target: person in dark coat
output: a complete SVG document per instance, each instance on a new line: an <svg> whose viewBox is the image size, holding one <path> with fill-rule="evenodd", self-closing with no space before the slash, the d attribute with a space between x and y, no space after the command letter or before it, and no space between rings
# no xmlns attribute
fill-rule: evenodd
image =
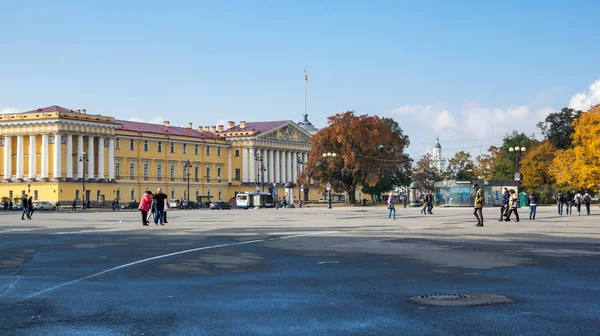
<svg viewBox="0 0 600 336"><path fill-rule="evenodd" d="M25 216L30 219L29 215L28 198L25 194L21 201L22 211L22 220L25 220Z"/></svg>
<svg viewBox="0 0 600 336"><path fill-rule="evenodd" d="M29 214L28 215L28 219L32 219L32 215L34 211L33 206L33 197L31 196L29 196L29 198L27 202Z"/></svg>
<svg viewBox="0 0 600 336"><path fill-rule="evenodd" d="M510 196L509 192L507 188L504 188L501 200L501 210L499 222L502 222L506 217L508 213L508 205Z"/></svg>

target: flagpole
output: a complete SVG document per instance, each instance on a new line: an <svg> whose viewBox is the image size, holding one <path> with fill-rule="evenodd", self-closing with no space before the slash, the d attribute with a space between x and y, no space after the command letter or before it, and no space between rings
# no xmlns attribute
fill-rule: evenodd
<svg viewBox="0 0 600 336"><path fill-rule="evenodd" d="M306 72L305 70L304 83L304 117L306 120L307 116L307 81Z"/></svg>

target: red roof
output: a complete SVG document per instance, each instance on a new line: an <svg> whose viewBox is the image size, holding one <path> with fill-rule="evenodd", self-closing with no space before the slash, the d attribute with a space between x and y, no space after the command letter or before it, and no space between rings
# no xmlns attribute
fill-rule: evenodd
<svg viewBox="0 0 600 336"><path fill-rule="evenodd" d="M26 113L45 112L52 112L71 113L79 113L76 111L72 110L56 105L52 105L54 106L50 106L29 111L22 113Z"/></svg>
<svg viewBox="0 0 600 336"><path fill-rule="evenodd" d="M115 122L121 124L120 130L145 133L164 134L182 136L216 139L218 138L216 135L210 132L201 132L195 129L191 128L172 126L166 126L158 124L154 124L141 122L120 120L115 120Z"/></svg>
<svg viewBox="0 0 600 336"><path fill-rule="evenodd" d="M231 128L224 131L225 133L236 132L253 131L259 133L267 132L274 129L278 128L292 121L290 120L283 120L279 121L275 121L255 122L246 122L244 129L240 128L239 124Z"/></svg>

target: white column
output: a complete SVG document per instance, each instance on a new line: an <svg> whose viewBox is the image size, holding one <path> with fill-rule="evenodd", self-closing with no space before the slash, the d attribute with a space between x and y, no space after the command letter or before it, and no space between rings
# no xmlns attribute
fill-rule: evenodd
<svg viewBox="0 0 600 336"><path fill-rule="evenodd" d="M280 151L276 150L274 154L275 158L275 173L274 180L276 183L280 183L281 182L280 175Z"/></svg>
<svg viewBox="0 0 600 336"><path fill-rule="evenodd" d="M281 182L283 183L287 182L287 152L285 151L281 151Z"/></svg>
<svg viewBox="0 0 600 336"><path fill-rule="evenodd" d="M104 159L104 138L99 136L98 141L98 177L99 179L103 179L105 178Z"/></svg>
<svg viewBox="0 0 600 336"><path fill-rule="evenodd" d="M34 179L36 174L36 136L34 135L30 135L29 138L30 143L29 152L29 177L30 179Z"/></svg>
<svg viewBox="0 0 600 336"><path fill-rule="evenodd" d="M263 178L265 182L268 181L268 159L267 150L265 149L261 149L260 152L261 153L260 156L262 160L262 162L261 162L265 169L265 171L261 172L260 171L261 177L262 180Z"/></svg>
<svg viewBox="0 0 600 336"><path fill-rule="evenodd" d="M22 135L17 135L17 146L16 167L16 178L18 179L22 179L24 175L24 136Z"/></svg>
<svg viewBox="0 0 600 336"><path fill-rule="evenodd" d="M115 167L114 146L114 140L113 138L109 138L108 143L108 179L110 180L114 180L115 178Z"/></svg>
<svg viewBox="0 0 600 336"><path fill-rule="evenodd" d="M247 182L248 180L248 150L247 148L243 148L241 149L242 153L242 182Z"/></svg>
<svg viewBox="0 0 600 336"><path fill-rule="evenodd" d="M230 146L228 149L228 168L227 175L228 173L227 179L228 177L228 183L231 183L232 181L232 149Z"/></svg>
<svg viewBox="0 0 600 336"><path fill-rule="evenodd" d="M66 178L73 178L73 136L70 134L67 135L66 148Z"/></svg>
<svg viewBox="0 0 600 336"><path fill-rule="evenodd" d="M292 181L293 183L293 170L292 153L289 151L287 151L286 154L287 158L286 159L287 163L286 168L287 166L287 177L288 181Z"/></svg>
<svg viewBox="0 0 600 336"><path fill-rule="evenodd" d="M12 169L11 164L12 162L11 157L12 159L11 146L11 137L9 136L5 136L4 157L4 179L10 179L12 174Z"/></svg>
<svg viewBox="0 0 600 336"><path fill-rule="evenodd" d="M61 140L61 135L59 134L55 134L54 153L54 170L53 168L54 179L57 179L61 177L62 173L62 169Z"/></svg>
<svg viewBox="0 0 600 336"><path fill-rule="evenodd" d="M296 179L297 181L299 175L298 172L299 167L298 162L298 160L299 152L292 152L293 174L294 178L293 181L296 182ZM298 187L299 189L299 186Z"/></svg>
<svg viewBox="0 0 600 336"><path fill-rule="evenodd" d="M274 154L274 150L272 149L270 150L269 151L269 180L271 183L276 182L275 177L275 173Z"/></svg>
<svg viewBox="0 0 600 336"><path fill-rule="evenodd" d="M255 182L256 169L255 168L255 150L254 148L250 148L249 159L249 182Z"/></svg>
<svg viewBox="0 0 600 336"><path fill-rule="evenodd" d="M88 151L87 155L88 161L88 169L87 174L88 179L93 179L95 174L94 165L94 137L89 135L88 140Z"/></svg>
<svg viewBox="0 0 600 336"><path fill-rule="evenodd" d="M48 134L42 134L42 138L41 157L41 178L48 178L48 145L49 141Z"/></svg>
<svg viewBox="0 0 600 336"><path fill-rule="evenodd" d="M79 135L78 137L77 150L77 158L76 156L77 164L77 178L79 179L83 179L84 177L83 168L84 170L84 162L79 160L82 156L83 155L84 147L83 141L84 141L83 135Z"/></svg>

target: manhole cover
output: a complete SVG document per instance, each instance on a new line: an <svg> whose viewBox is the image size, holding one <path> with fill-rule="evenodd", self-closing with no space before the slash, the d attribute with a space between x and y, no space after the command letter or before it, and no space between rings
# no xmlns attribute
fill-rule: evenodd
<svg viewBox="0 0 600 336"><path fill-rule="evenodd" d="M428 294L426 295L422 295L410 297L409 300L415 303L436 306L469 306L486 305L506 303L511 303L515 301L505 295L487 294Z"/></svg>

